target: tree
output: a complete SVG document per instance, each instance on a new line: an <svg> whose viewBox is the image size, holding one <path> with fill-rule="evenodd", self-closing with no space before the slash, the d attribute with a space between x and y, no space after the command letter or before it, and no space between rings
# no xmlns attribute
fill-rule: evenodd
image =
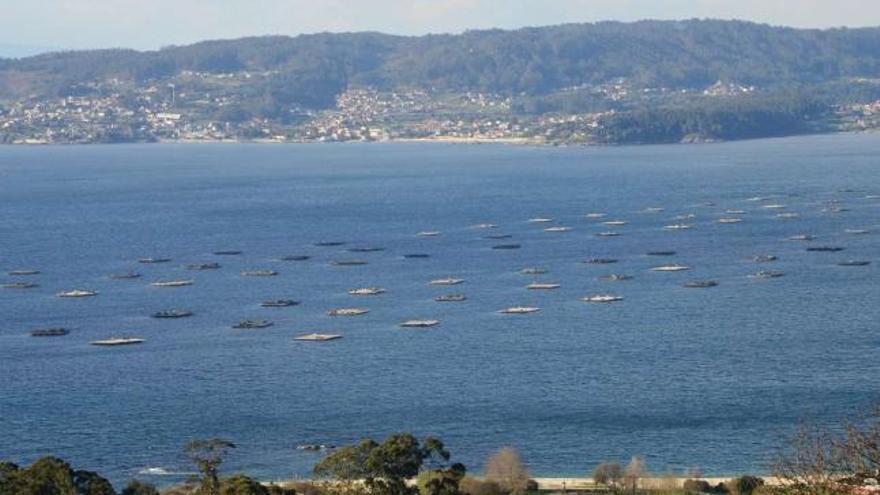
<svg viewBox="0 0 880 495"><path fill-rule="evenodd" d="M359 444L346 446L339 448L320 461L313 469L314 474L319 477L325 478L329 477L338 480L349 481L362 479L367 476L367 470L365 465L370 452L379 445L371 439L364 439Z"/></svg>
<svg viewBox="0 0 880 495"><path fill-rule="evenodd" d="M244 475L236 475L222 480L220 484L219 491L219 495L269 495L269 490L257 481Z"/></svg>
<svg viewBox="0 0 880 495"><path fill-rule="evenodd" d="M39 459L30 466L17 474L19 492L15 495L77 495L74 483L73 472L69 464L56 457L48 456Z"/></svg>
<svg viewBox="0 0 880 495"><path fill-rule="evenodd" d="M218 472L224 458L229 451L236 447L233 443L223 439L217 438L202 440L194 440L190 442L184 447L184 451L191 461L197 468L201 474L200 485L197 491L197 495L218 495L220 486Z"/></svg>
<svg viewBox="0 0 880 495"><path fill-rule="evenodd" d="M422 468L428 466L431 474L424 485L424 489L435 495L450 495L458 493L458 486L466 470L462 464L448 465L450 454L439 439L428 437L421 443L412 434L403 433L392 435L380 444L370 439L362 440L359 444L343 447L327 456L313 468L314 473L321 477L329 477L345 482L342 489L352 489L358 480L362 480L370 492L377 495L413 495L419 488L407 485L407 480L417 476Z"/></svg>
<svg viewBox="0 0 880 495"><path fill-rule="evenodd" d="M74 472L74 483L77 495L117 495L109 481L99 475L95 472L82 470L78 470Z"/></svg>
<svg viewBox="0 0 880 495"><path fill-rule="evenodd" d="M492 455L487 462L485 470L485 475L487 479L497 482L504 490L513 495L520 495L527 490L529 478L527 469L517 451L511 447L504 447Z"/></svg>
<svg viewBox="0 0 880 495"><path fill-rule="evenodd" d="M593 480L595 483L605 485L613 489L619 485L623 475L623 470L620 464L616 462L605 462L596 466L593 472Z"/></svg>
<svg viewBox="0 0 880 495"><path fill-rule="evenodd" d="M121 495L159 495L158 491L153 485L135 480L131 480L121 493Z"/></svg>
<svg viewBox="0 0 880 495"><path fill-rule="evenodd" d="M639 480L645 476L647 472L644 460L641 457L633 456L624 471L623 478L625 488L634 494L639 484Z"/></svg>
<svg viewBox="0 0 880 495"><path fill-rule="evenodd" d="M16 464L9 462L0 462L0 495L16 495L20 492L19 479L20 469Z"/></svg>

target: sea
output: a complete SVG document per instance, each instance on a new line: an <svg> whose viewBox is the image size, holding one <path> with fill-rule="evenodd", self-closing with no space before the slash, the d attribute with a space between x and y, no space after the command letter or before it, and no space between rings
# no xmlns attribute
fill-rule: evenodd
<svg viewBox="0 0 880 495"><path fill-rule="evenodd" d="M23 465L49 453L121 483L133 477L165 486L193 471L181 451L189 439L221 437L237 444L222 469L272 480L307 477L326 451L303 450L302 445L342 445L401 432L440 437L456 459L478 474L491 452L508 445L518 450L534 476L587 476L599 462L642 456L653 473L680 473L693 468L708 474L766 473L778 449L803 421L833 426L860 413L880 399L880 134L841 134L716 144L595 148L393 143L295 145L195 144L0 147L0 283L33 282L38 287L0 291L0 457ZM141 345L99 348L89 342L116 336L141 337ZM294 342L293 337L314 332L343 336L328 342ZM152 313L175 308L194 312L189 318L156 319ZM270 319L268 329L233 329L243 319ZM440 325L419 329L399 327L408 319L437 319ZM332 308L368 308L362 316L328 317ZM36 338L32 329L69 328L67 336ZM56 293L76 289L96 291L95 297L59 298ZM191 286L174 288L150 286L151 282L193 279ZM616 303L587 303L581 298L609 294L624 298ZM284 308L261 307L269 299L292 299L301 304ZM348 289L384 287L382 295L353 296ZM464 302L436 302L434 297L454 292L468 297ZM217 270L188 271L185 264L219 262ZM513 305L540 308L532 314L500 314ZM684 288L695 279L716 281L715 288ZM657 273L652 267L682 264L690 270ZM560 284L556 290L527 290L531 282ZM430 285L430 281L450 277L464 280L455 286ZM244 277L248 270L272 270L277 276ZM754 278L761 269L782 272L775 278ZM110 275L136 271L140 278L117 280ZM633 277L614 282L599 280L610 273ZM807 251L810 246L843 247L843 251ZM147 257L171 259L167 263L139 264ZM332 264L353 259L368 262L354 267ZM839 266L848 260L871 261L867 266ZM14 270L40 270L36 275L8 275ZM756 263L758 255L775 255L775 262ZM522 274L527 266L547 270L542 274ZM617 263L584 263L595 258L616 259ZM519 249L492 249L500 244L517 244Z"/></svg>

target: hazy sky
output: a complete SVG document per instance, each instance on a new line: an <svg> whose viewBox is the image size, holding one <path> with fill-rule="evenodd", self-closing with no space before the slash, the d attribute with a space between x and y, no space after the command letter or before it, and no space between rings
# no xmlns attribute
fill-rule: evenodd
<svg viewBox="0 0 880 495"><path fill-rule="evenodd" d="M880 25L880 0L460 0L0 0L0 44L79 48L120 46L146 49L201 40L267 34L295 34L325 31L354 31L371 30L401 34L421 34L429 32L459 32L469 28L514 27L603 20L676 19L697 17L736 18L792 26L811 27Z"/></svg>

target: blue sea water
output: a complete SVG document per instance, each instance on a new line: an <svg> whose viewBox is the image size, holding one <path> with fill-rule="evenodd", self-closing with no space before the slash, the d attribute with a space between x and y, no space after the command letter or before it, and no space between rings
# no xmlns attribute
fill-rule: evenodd
<svg viewBox="0 0 880 495"><path fill-rule="evenodd" d="M238 444L227 468L269 479L306 475L321 455L295 449L299 443L342 444L402 431L442 437L457 460L478 471L489 452L506 445L517 447L535 475L585 475L597 462L642 454L656 473L698 468L709 474L764 472L778 441L804 418L833 424L879 399L880 348L880 199L879 135L835 135L709 145L588 149L408 144L284 145L132 145L64 147L0 147L0 281L11 282L10 269L40 269L35 290L0 289L0 458L26 463L49 452L120 482L135 476L163 484L178 478L138 474L146 466L189 472L180 447L191 438L221 436ZM87 343L121 333L145 338L140 346L100 348ZM841 253L806 252L807 243L786 240L802 232L816 235L812 245L844 245ZM293 342L292 336L318 331L343 334L343 339L322 344ZM169 308L190 308L196 316L177 320L152 320L150 313ZM437 318L442 325L426 330L402 330L397 323L410 318ZM264 330L235 330L229 327L243 318L268 318L276 324ZM626 298L618 304L586 304L579 299L586 295L611 292ZM64 338L32 338L30 329L59 326L72 329ZM371 313L352 318L327 317L329 308L368 307ZM519 304L540 306L537 314L505 317L496 310ZM173 289L149 287L150 281L195 278L194 286ZM302 301L296 308L262 309L259 302L279 297ZM364 285L388 288L386 295L358 298L345 292ZM60 299L54 293L75 288L98 290L95 298ZM693 266L690 272L656 273L649 268L672 261ZM532 217L551 217L571 233L547 233ZM676 215L695 213L690 230L666 231ZM629 224L611 228L583 215L600 211ZM719 225L727 209L746 209L741 225ZM784 278L758 281L746 276L760 269L784 270ZM682 288L690 279L718 279L720 286L704 290ZM220 261L217 271L184 272L182 264ZM528 291L523 287L534 280L560 283L558 291ZM453 291L468 295L464 303L437 303L432 297ZM467 280L457 287L430 287L429 280L452 276ZM277 277L243 278L239 272L251 269L277 269ZM614 272L634 276L626 282L601 282L596 277ZM776 254L779 262L759 266L749 259L756 254ZM365 266L331 267L332 259L369 260ZM170 264L141 265L138 257L172 257ZM141 279L110 280L108 274L135 270ZM837 267L846 258L874 261L866 267ZM615 265L584 265L592 257L617 257ZM547 268L546 276L518 274L527 265ZM349 253L350 246L379 246L385 251ZM647 257L655 250L676 250L674 258ZM492 250L498 243L520 243L520 250ZM316 247L318 241L345 241L346 247ZM290 254L310 255L308 261L278 261ZM800 212L799 219L776 219L780 211ZM242 250L242 256L214 256L216 250ZM610 239L593 235L610 229L623 234ZM430 259L404 259L406 253L429 253ZM845 229L873 229L869 235L846 234ZM483 239L483 235L512 234L509 240ZM490 231L472 228L487 221L499 227ZM425 230L443 231L440 237L417 237ZM786 210L762 208L769 203L785 204Z"/></svg>

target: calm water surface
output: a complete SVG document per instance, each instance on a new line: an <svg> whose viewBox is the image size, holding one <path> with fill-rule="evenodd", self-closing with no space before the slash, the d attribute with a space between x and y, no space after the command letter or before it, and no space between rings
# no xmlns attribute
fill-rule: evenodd
<svg viewBox="0 0 880 495"><path fill-rule="evenodd" d="M147 466L188 471L179 449L191 437L223 436L239 444L229 466L267 479L305 475L320 456L295 449L306 442L340 444L401 431L441 436L458 459L478 471L486 455L504 444L516 446L537 475L584 474L597 462L642 454L655 472L695 467L717 474L764 470L779 436L805 418L832 422L879 399L880 199L880 135L840 135L700 146L570 149L404 144L277 146L231 145L0 147L0 281L13 281L6 271L36 267L39 289L0 291L0 457L24 463L50 452L121 481L136 475L160 483L175 479L137 475ZM122 333L147 339L140 347L98 348L87 342ZM841 253L812 253L788 236L814 233L814 245L844 245ZM292 336L318 331L344 334L344 339L324 344L294 343ZM396 324L409 318L438 318L443 324L430 330L401 330ZM626 299L616 305L587 305L578 298L595 293L617 293ZM276 324L265 330L233 330L229 326L244 318L268 318ZM555 235L525 221L540 215L575 230ZM193 310L196 316L178 320L152 320L152 312L178 307ZM72 329L66 338L31 338L28 331L56 325ZM325 311L349 305L372 310L357 318L330 318ZM538 314L510 317L495 312L518 303L542 307ZM75 288L98 290L94 299L59 299L54 293ZM267 310L258 303L276 297L302 300L298 307ZM584 217L588 212L604 212L629 224L612 228ZM345 291L361 286L385 286L386 295L356 298ZM159 290L150 281L195 278L192 287ZM782 278L757 282L746 275L769 267L787 272ZM649 268L672 261L691 265L691 272L655 273ZM665 231L676 215L695 213L690 230ZM692 279L718 279L720 286L706 290L684 289L681 284ZM746 210L741 225L718 225L727 209ZM245 279L238 274L245 269L277 269L278 277ZM426 285L432 279L453 276L467 281L453 289ZM468 294L465 303L436 303L433 297L450 291ZM491 234L511 234L510 240L489 240L473 224L497 223ZM556 291L527 291L523 286L534 280L561 283ZM182 264L220 261L217 271L187 272ZM780 220L767 203L783 204L800 218ZM333 267L330 260L364 258L368 266ZM533 278L516 272L525 266L547 267L548 274ZM749 259L756 254L776 254L778 263L758 266ZM596 280L612 272L632 275L631 281L612 283ZM140 280L109 280L109 273L141 271ZM172 257L170 264L138 265L138 257ZM583 265L591 257L617 257L617 265ZM873 260L868 267L837 267L845 259ZM661 259L644 256L655 250L676 250L677 256ZM346 253L349 246L380 246L380 252ZM346 241L347 247L315 247L317 241ZM491 250L497 243L520 243L520 250ZM310 255L306 262L277 261L290 254ZM214 256L216 250L242 250L242 256ZM593 235L611 229L623 235L609 239ZM428 259L403 259L406 253L429 253ZM869 235L846 234L845 229L873 229ZM424 230L443 231L439 237L416 237ZM753 196L771 197L764 203L746 201Z"/></svg>

